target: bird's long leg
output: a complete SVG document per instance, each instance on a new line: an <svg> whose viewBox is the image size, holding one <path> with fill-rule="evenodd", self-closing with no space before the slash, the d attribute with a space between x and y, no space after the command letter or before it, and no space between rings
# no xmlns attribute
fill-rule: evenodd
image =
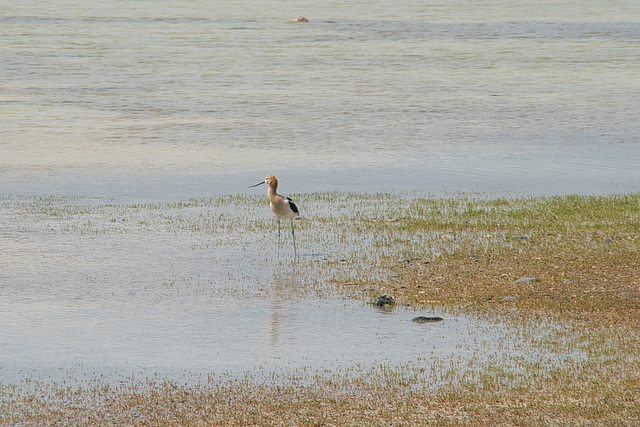
<svg viewBox="0 0 640 427"><path fill-rule="evenodd" d="M280 227L280 219L277 219L278 227L278 241L280 241L281 232Z"/></svg>
<svg viewBox="0 0 640 427"><path fill-rule="evenodd" d="M281 234L280 229L280 219L277 220L278 226L278 238L277 249L278 259L279 261L280 243L280 238Z"/></svg>
<svg viewBox="0 0 640 427"><path fill-rule="evenodd" d="M297 252L295 240L295 236L293 219L291 219L291 228L293 241L294 249L294 257L297 257Z"/></svg>

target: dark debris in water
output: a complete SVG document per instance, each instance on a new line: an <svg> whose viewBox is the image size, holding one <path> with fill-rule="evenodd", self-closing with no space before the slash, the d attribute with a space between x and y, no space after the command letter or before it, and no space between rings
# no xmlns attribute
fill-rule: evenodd
<svg viewBox="0 0 640 427"><path fill-rule="evenodd" d="M444 320L443 318L436 316L419 316L412 319L413 322L424 324L425 323L434 323L439 322Z"/></svg>
<svg viewBox="0 0 640 427"><path fill-rule="evenodd" d="M373 305L377 306L394 305L396 300L392 297L388 295L384 294L376 298L376 299L373 303Z"/></svg>

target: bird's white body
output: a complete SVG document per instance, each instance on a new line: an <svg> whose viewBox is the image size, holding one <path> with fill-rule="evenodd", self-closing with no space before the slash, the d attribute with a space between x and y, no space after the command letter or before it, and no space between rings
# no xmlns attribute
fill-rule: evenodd
<svg viewBox="0 0 640 427"><path fill-rule="evenodd" d="M270 175L266 177L265 181L268 185L268 195L270 203L270 209L275 216L280 219L294 219L300 216L299 211L297 207L290 198L277 193L277 180L274 176Z"/></svg>

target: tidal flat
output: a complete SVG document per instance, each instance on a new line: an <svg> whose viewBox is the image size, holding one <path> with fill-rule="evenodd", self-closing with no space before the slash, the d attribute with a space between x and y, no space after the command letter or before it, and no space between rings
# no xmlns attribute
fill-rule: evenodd
<svg viewBox="0 0 640 427"><path fill-rule="evenodd" d="M327 193L291 194L305 218L295 222L299 256L294 259L288 226L285 221L279 250L275 224L262 195L240 195L135 204L99 198L64 196L6 196L1 199L2 247L3 360L0 366L1 424L202 425L637 425L640 421L640 199L639 193L597 196L499 197L483 194L458 194L437 198L416 194ZM316 318L338 336L353 333L338 317L366 323L373 332L375 347L399 348L423 345L424 351L404 357L392 352L370 360L364 354L376 351L361 342L361 352L344 355L344 342L332 349L328 334L312 350L337 352L318 364L287 359L296 346L282 348L289 328L300 326L290 306L311 317L317 307L336 305L331 319ZM198 363L210 357L211 347L193 344L209 338L227 358L223 372ZM273 369L242 358L261 346L261 334L276 363ZM445 326L413 324L411 316L440 315ZM190 333L194 337L188 358L174 344ZM396 303L380 310L370 304L381 294L392 296ZM441 336L441 346L454 341L445 355L428 345ZM262 327L262 332L240 344L236 337ZM378 326L395 315L403 318L385 329ZM102 360L94 354L121 354L127 357ZM228 329L228 336L209 335L212 328ZM152 358L141 350L146 343L157 354ZM318 333L304 336L297 346L314 340ZM447 332L443 328L458 322L465 327ZM164 333L153 326L162 323L173 326ZM259 318L270 318L261 327Z"/></svg>

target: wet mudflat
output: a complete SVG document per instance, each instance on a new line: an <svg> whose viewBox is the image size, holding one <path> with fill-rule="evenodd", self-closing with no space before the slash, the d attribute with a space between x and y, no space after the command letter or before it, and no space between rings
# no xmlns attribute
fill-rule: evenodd
<svg viewBox="0 0 640 427"><path fill-rule="evenodd" d="M638 252L638 196L495 199L464 195L433 199L415 195L315 193L294 196L309 214L296 223L299 257L294 259L289 235L284 232L278 260L275 224L261 196L230 196L144 204L120 204L96 198L10 196L2 200L3 239L2 278L2 380L4 420L95 420L125 422L193 422L195 415L242 423L271 423L270 413L286 401L311 412L306 416L287 412L299 424L350 414L401 423L430 415L456 420L453 401L464 400L471 406L461 412L460 420L495 416L494 410L476 406L497 393L507 402L523 390L531 394L529 401L539 404L550 396L593 387L614 368L618 376L601 392L620 396L605 405L624 405L625 396L637 389L631 378L638 372L637 348L638 282L632 256ZM590 401L584 416L597 419L603 403L588 395L573 397L578 402ZM334 413L324 405L343 398L346 414ZM372 304L382 293L392 296L395 303L379 307ZM244 406L251 409L244 419L229 415ZM418 316L443 318L442 322L412 322ZM637 405L629 403L623 413L637 417ZM236 394L237 402L218 401L226 393ZM150 412L150 402L162 401L163 409ZM434 397L431 404L415 399L426 393ZM559 383L579 375L575 385ZM380 406L362 397L376 395ZM181 419L173 405L181 400Z"/></svg>

